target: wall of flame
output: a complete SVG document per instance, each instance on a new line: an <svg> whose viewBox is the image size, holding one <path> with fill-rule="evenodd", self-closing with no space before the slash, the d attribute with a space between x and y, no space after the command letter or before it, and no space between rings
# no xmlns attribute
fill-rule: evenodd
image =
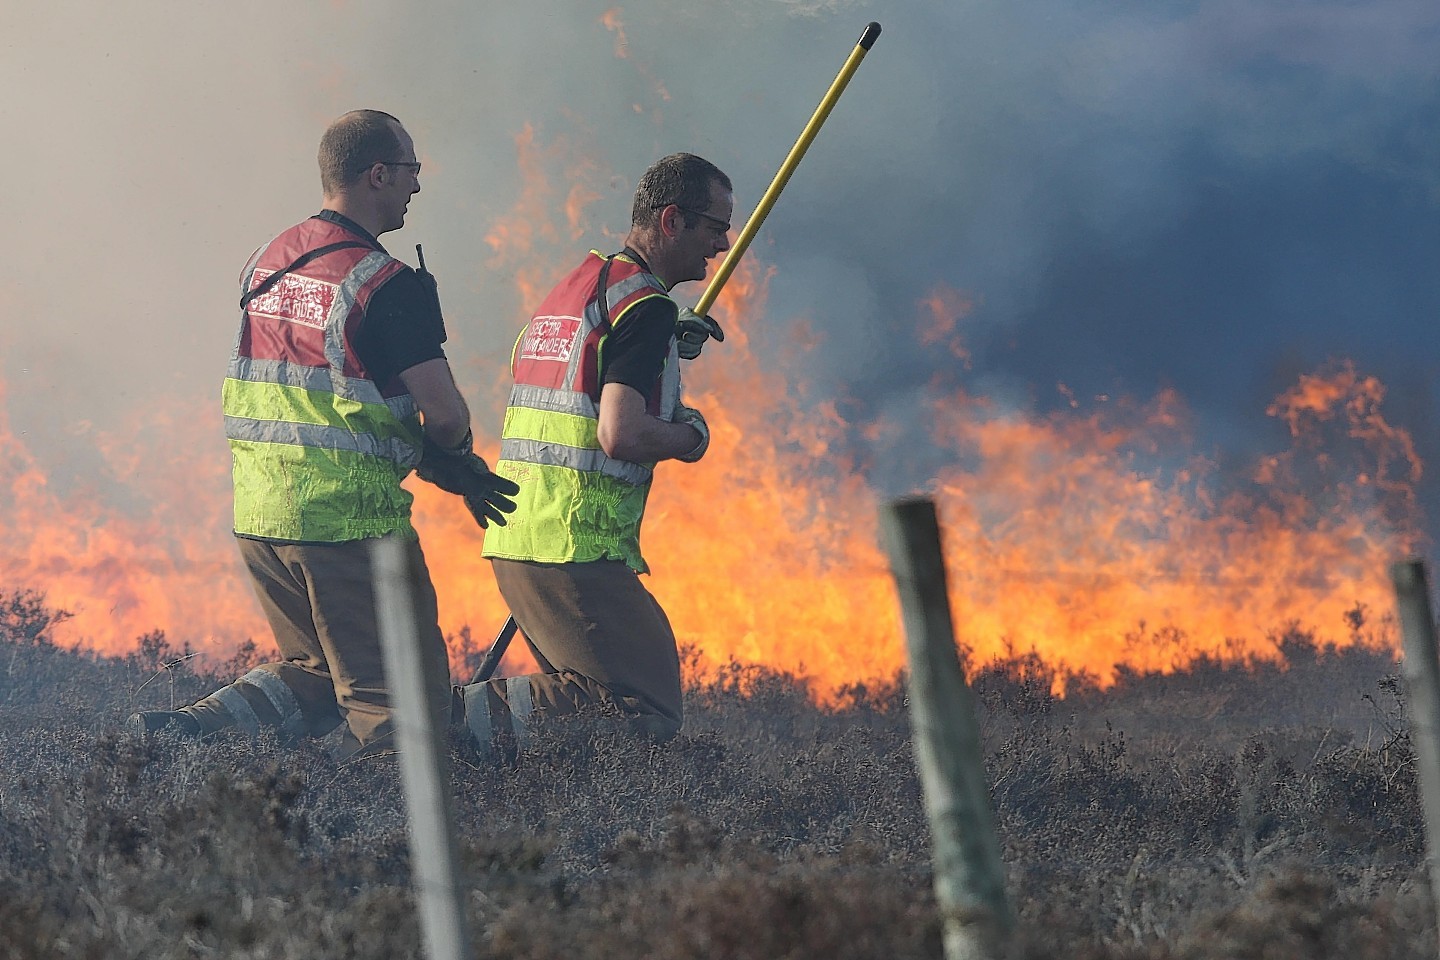
<svg viewBox="0 0 1440 960"><path fill-rule="evenodd" d="M1117 668L1169 670L1202 657L1274 658L1276 633L1296 624L1333 643L1395 643L1379 624L1390 607L1387 565L1420 544L1413 488L1422 470L1408 435L1383 417L1384 386L1343 361L1304 377L1266 410L1290 442L1238 471L1191 449L1184 399L1169 392L1142 402L1120 398L1047 415L1016 413L980 395L932 390L907 423L847 423L834 399L809 397L806 385L786 378L785 353L820 335L799 320L786 346L771 351L751 337L773 279L753 260L740 269L721 299L730 336L686 368L687 395L707 416L714 438L703 462L660 465L642 541L654 572L649 584L703 671L733 661L797 673L825 698L854 683L890 680L904 666L898 612L875 524L885 466L877 457L943 456L948 465L916 491L935 497L941 515L957 635L975 661L1032 650L1050 664L1109 682ZM148 414L129 437L102 437L97 446L107 465L96 479L52 483L28 438L13 433L0 405L0 489L8 493L0 590L33 589L76 616L59 631L62 642L109 654L130 651L141 634L157 629L208 654L225 655L247 636L265 645L268 636L230 543L227 464L222 456L187 457L186 450L215 450L219 416L207 409L194 419ZM507 615L480 552L481 535L456 501L412 479L417 514L448 634L469 627L473 645L485 642ZM965 355L957 333L967 300L940 289L914 303L913 333ZM128 486L129 507L115 506L114 486ZM519 643L506 669L527 667ZM493 456L496 440L481 433L481 449Z"/></svg>

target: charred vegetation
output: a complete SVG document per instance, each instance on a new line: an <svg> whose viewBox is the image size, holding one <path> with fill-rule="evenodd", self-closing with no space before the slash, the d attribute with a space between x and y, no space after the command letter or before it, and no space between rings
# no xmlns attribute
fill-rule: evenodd
<svg viewBox="0 0 1440 960"><path fill-rule="evenodd" d="M972 672L1018 931L1015 958L1421 958L1434 940L1414 765L1394 656L1368 645L1333 646L1294 628L1283 635L1284 663L1231 665L1212 659L1171 675L1124 674L1109 688L1056 675L1034 656L1015 656ZM459 741L450 750L471 922L481 957L837 958L940 957L940 928L930 887L929 845L900 686L850 687L831 706L816 706L804 682L760 668L733 665L688 688L686 730L664 747L628 741L592 717L547 723L507 762L483 764ZM317 744L223 734L199 743L159 735L144 742L120 730L129 711L177 706L206 693L260 656L252 646L217 664L153 632L125 657L96 656L55 646L48 629L65 617L32 591L0 594L0 957L420 956L419 933L411 899L403 799L393 759L336 764Z"/></svg>

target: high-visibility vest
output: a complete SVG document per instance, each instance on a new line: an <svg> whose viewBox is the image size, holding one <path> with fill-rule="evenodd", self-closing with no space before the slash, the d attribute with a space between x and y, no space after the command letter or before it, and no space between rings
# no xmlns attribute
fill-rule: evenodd
<svg viewBox="0 0 1440 960"><path fill-rule="evenodd" d="M222 394L225 429L233 457L234 529L238 535L289 541L340 542L398 533L414 538L410 517L412 495L399 485L419 461L423 440L417 405L397 377L385 385L375 383L354 350L354 338L372 295L407 266L332 221L312 217L275 238L256 252L240 277L242 296L260 289L276 271L283 276L245 306ZM349 241L347 245L295 266L306 254Z"/></svg>
<svg viewBox="0 0 1440 960"><path fill-rule="evenodd" d="M491 526L485 534L485 557L547 562L584 562L605 559L622 560L639 573L648 571L639 546L640 528L654 465L610 458L597 440L601 367L607 338L637 304L653 297L669 297L662 281L622 254L611 258L605 293L609 324L602 313L597 287L606 258L592 250L587 259L554 288L518 337L512 357L514 383L505 416L497 472L518 484L517 505L504 526ZM673 337L663 371L646 397L648 414L670 422L680 395L679 357Z"/></svg>

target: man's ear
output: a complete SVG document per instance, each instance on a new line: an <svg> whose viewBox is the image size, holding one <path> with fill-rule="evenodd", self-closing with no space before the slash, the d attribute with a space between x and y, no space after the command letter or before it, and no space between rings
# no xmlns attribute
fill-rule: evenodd
<svg viewBox="0 0 1440 960"><path fill-rule="evenodd" d="M671 203L661 210L659 221L660 228L664 236L669 239L673 239L679 232L683 224L680 218L682 214L678 206Z"/></svg>
<svg viewBox="0 0 1440 960"><path fill-rule="evenodd" d="M379 162L371 164L366 175L367 184L372 187L377 188L383 187L387 182L390 175L388 165Z"/></svg>

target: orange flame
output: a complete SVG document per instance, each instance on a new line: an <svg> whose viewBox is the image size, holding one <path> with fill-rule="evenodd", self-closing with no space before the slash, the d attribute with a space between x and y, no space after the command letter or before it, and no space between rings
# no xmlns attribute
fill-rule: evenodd
<svg viewBox="0 0 1440 960"><path fill-rule="evenodd" d="M626 35L624 25L620 20L621 10L617 6L604 12L600 18L600 23L609 31L615 34L614 52L618 59L628 59L628 39Z"/></svg>
<svg viewBox="0 0 1440 960"><path fill-rule="evenodd" d="M604 12L599 19L600 24L608 31L614 34L614 51L616 58L628 60L630 56L629 41L621 15L621 8L615 7ZM635 69L650 86L655 97L662 102L667 102L672 98L663 83L645 66L636 64ZM642 103L633 103L632 108L636 113L643 114L646 108ZM653 118L657 124L661 121L660 109L656 107L653 112Z"/></svg>
<svg viewBox="0 0 1440 960"><path fill-rule="evenodd" d="M515 275L523 303L537 303L546 291L546 282L554 276L529 253L535 249L537 237L551 243L558 242L558 236L547 213L554 208L554 191L544 173L543 157L535 139L535 130L527 123L515 138L522 180L520 191L511 214L498 219L484 238L494 253L492 262L515 268Z"/></svg>
<svg viewBox="0 0 1440 960"><path fill-rule="evenodd" d="M1223 478L1216 463L1191 453L1184 403L1168 390L1144 405L1123 400L1086 415L1005 413L984 397L935 393L921 412L933 426L928 441L965 466L947 466L929 484L943 520L956 633L976 662L1031 648L1053 666L1109 683L1118 667L1172 671L1204 655L1233 660L1276 657L1272 635L1297 622L1329 635L1361 610L1389 610L1388 564L1420 542L1413 487L1421 469L1410 437L1380 415L1381 385L1344 363L1307 377L1270 409L1295 430L1295 448L1270 458L1271 471L1246 488ZM824 697L852 683L892 678L904 661L887 562L876 545L876 492L858 478L878 467L845 459L847 424L830 401L803 412L780 376L761 374L744 333L748 320L763 310L763 289L743 269L726 292L737 333L695 361L691 402L706 413L712 428L711 452L698 466L662 465L647 522L646 545L657 574L653 588L679 630L712 663L732 657L806 675ZM873 423L862 435L872 443L900 429ZM919 303L920 327L932 322L936 296ZM1322 440L1316 428L1332 422L1343 427Z"/></svg>
<svg viewBox="0 0 1440 960"><path fill-rule="evenodd" d="M123 438L96 434L90 438L104 462L93 478L70 480L68 492L55 489L36 456L10 428L4 388L0 384L0 487L12 495L4 513L4 551L0 553L0 590L42 590L50 605L76 614L61 632L62 639L104 652L121 653L134 648L137 637L156 628L179 632L197 647L230 648L248 636L263 637L264 623L244 581L237 555L220 520L226 465L219 459L195 458L174 469L171 460L175 449L224 451L223 442L214 442L220 426L218 412L208 410L183 423L165 421L154 411L151 423ZM118 486L135 497L133 508L120 510L106 494Z"/></svg>
<svg viewBox="0 0 1440 960"><path fill-rule="evenodd" d="M973 311L973 300L961 292L941 284L927 297L921 300L921 304L928 312L928 321L920 330L918 339L923 345L932 346L944 344L952 355L961 361L966 369L970 368L971 356L957 330L958 322Z"/></svg>

